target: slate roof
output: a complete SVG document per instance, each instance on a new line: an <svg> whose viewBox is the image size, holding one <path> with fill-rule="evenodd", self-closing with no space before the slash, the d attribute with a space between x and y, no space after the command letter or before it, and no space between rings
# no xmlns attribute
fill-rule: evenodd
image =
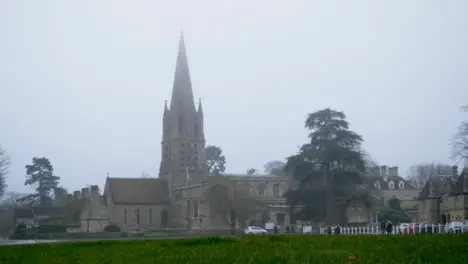
<svg viewBox="0 0 468 264"><path fill-rule="evenodd" d="M375 182L379 182L380 186L380 190L390 190L389 187L389 182L393 181L395 185L393 190L400 190L399 188L399 184L401 181L404 182L404 190L416 190L417 188L415 187L405 179L403 177L397 176L387 176L385 182L384 177L368 176L369 177L365 177L365 181L371 188L375 188Z"/></svg>
<svg viewBox="0 0 468 264"><path fill-rule="evenodd" d="M107 178L106 187L107 185L106 191L108 191L114 204L141 205L148 204L146 205L157 204L165 204L170 203L168 185L166 181L162 179L148 178Z"/></svg>
<svg viewBox="0 0 468 264"><path fill-rule="evenodd" d="M433 197L439 197L445 195L456 195L466 193L468 193L468 168L465 168L460 174L457 178L455 178L448 176L443 176L439 175L430 178L421 191L419 197L421 199Z"/></svg>

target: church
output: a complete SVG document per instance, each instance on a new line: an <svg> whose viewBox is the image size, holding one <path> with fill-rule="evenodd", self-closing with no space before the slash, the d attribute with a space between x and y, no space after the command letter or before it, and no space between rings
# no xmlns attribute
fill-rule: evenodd
<svg viewBox="0 0 468 264"><path fill-rule="evenodd" d="M161 160L158 178L119 178L107 177L102 195L96 186L86 188L75 194L76 198L86 198L87 202L81 214L81 230L87 232L102 232L107 225L118 225L124 232L140 232L162 228L182 228L195 229L226 228L230 226L229 221L214 211L208 198L208 191L221 179L235 185L242 185L263 209L251 214L249 221L273 222L284 226L290 224L289 213L289 208L283 195L290 187L290 182L286 177L277 175L241 175L225 174L221 176L209 176L206 164L204 126L204 116L201 99L196 107L189 70L186 47L182 33L179 42L171 100L169 105L165 103L162 124ZM241 227L247 223L236 222L237 226Z"/></svg>

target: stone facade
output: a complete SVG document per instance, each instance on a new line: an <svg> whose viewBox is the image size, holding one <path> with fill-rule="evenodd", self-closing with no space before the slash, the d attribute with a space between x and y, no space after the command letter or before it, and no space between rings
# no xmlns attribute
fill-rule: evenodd
<svg viewBox="0 0 468 264"><path fill-rule="evenodd" d="M453 171L451 175L438 175L431 177L422 190L419 196L419 208L418 221L423 222L439 223L444 224L455 221L461 221L468 218L468 168L465 168L459 175L457 166L453 166Z"/></svg>
<svg viewBox="0 0 468 264"><path fill-rule="evenodd" d="M366 174L365 183L359 187L369 189L374 199L374 208L368 209L362 205L357 204L350 207L347 212L350 225L351 224L363 224L377 221L380 210L380 208L387 206L389 201L392 199L396 199L400 200L401 207L413 218L417 218L418 208L418 200L419 190L399 175L398 167L392 167L384 165L377 167L369 168Z"/></svg>

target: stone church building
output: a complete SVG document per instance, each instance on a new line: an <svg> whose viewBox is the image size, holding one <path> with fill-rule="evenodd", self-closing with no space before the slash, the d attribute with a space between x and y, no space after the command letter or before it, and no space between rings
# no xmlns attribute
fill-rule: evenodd
<svg viewBox="0 0 468 264"><path fill-rule="evenodd" d="M162 156L159 173L159 178L117 178L107 177L102 197L96 186L81 191L81 195L87 198L87 203L81 215L81 230L88 232L100 232L109 224L119 225L123 231L142 231L166 227L179 228L221 228L230 226L227 220L211 210L208 198L208 190L217 184L219 178L227 180L234 186L242 186L256 202L261 205L259 211L252 214L249 220L269 221L284 225L289 224L289 208L283 194L289 187L289 180L285 177L274 175L238 175L208 176L205 152L204 117L201 99L196 108L192 86L183 34L181 35L177 57L172 94L170 105L165 104L162 125L163 129L161 146ZM238 227L247 223L237 223Z"/></svg>

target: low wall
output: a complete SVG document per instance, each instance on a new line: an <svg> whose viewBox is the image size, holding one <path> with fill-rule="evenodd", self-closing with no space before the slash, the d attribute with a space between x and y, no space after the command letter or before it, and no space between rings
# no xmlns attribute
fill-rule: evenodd
<svg viewBox="0 0 468 264"><path fill-rule="evenodd" d="M120 232L110 232L88 233L79 233L75 232L73 233L52 233L46 234L40 233L34 234L30 233L18 234L13 234L9 239L21 239L19 240L28 239L42 239L63 240L67 240L90 239L109 239L122 237Z"/></svg>

